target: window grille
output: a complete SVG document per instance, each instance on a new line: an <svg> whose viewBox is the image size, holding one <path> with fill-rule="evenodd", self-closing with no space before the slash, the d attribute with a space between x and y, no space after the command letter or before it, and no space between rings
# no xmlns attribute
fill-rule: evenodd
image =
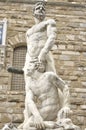
<svg viewBox="0 0 86 130"><path fill-rule="evenodd" d="M13 58L13 67L20 69L22 69L24 66L25 59L26 53L26 46L21 46L19 47L18 47L14 49ZM11 90L24 90L25 83L24 79L24 75L12 73L12 81Z"/></svg>

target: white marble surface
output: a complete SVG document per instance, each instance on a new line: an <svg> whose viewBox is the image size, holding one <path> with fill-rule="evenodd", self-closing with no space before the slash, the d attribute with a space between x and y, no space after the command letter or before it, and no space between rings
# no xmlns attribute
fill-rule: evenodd
<svg viewBox="0 0 86 130"><path fill-rule="evenodd" d="M55 43L57 30L56 27L56 23L54 19L50 19L46 20L45 17L45 10L44 3L37 3L34 9L34 13L35 25L26 32L27 50L26 56L25 65L23 69L24 70L25 84L26 95L25 100L24 120L24 122L17 128L26 130L31 129L57 129L61 130L62 128L67 129L71 128L75 130L77 128L68 117L69 113L71 112L69 102L70 95L69 94L69 89L67 85L65 83L56 73L55 67L51 52L50 51Z"/></svg>

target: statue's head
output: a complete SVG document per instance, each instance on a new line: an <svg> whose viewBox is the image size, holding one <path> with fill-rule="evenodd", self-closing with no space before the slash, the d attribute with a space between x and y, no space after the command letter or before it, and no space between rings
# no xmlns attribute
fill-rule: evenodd
<svg viewBox="0 0 86 130"><path fill-rule="evenodd" d="M34 17L38 19L40 21L44 20L45 16L45 2L43 1L39 1L41 2L37 2L34 7L33 9Z"/></svg>

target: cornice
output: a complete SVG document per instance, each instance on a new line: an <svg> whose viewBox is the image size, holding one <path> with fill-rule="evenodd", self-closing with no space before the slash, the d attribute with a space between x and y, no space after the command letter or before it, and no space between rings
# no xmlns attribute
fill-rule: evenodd
<svg viewBox="0 0 86 130"><path fill-rule="evenodd" d="M69 7L82 8L86 8L86 4L80 4L67 2L47 2L47 5L58 6L64 6ZM0 0L0 2L11 3L19 3L30 4L34 4L38 1L36 0L30 0L32 1L24 0Z"/></svg>

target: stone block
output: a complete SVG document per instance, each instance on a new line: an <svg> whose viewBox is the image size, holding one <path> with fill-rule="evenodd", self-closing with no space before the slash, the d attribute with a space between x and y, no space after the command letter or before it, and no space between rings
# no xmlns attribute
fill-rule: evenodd
<svg viewBox="0 0 86 130"><path fill-rule="evenodd" d="M73 113L78 116L82 116L86 117L86 111L80 110L76 111L78 110L74 110Z"/></svg>
<svg viewBox="0 0 86 130"><path fill-rule="evenodd" d="M8 95L8 102L20 102L24 101L24 96L20 95L15 95L17 96L13 95Z"/></svg>
<svg viewBox="0 0 86 130"><path fill-rule="evenodd" d="M83 51L82 48L82 44L80 45L76 45L74 46L74 50L78 52L82 52Z"/></svg>
<svg viewBox="0 0 86 130"><path fill-rule="evenodd" d="M7 97L7 95L0 95L0 99L1 103L2 101L6 101Z"/></svg>
<svg viewBox="0 0 86 130"><path fill-rule="evenodd" d="M75 71L74 70L73 75L80 77L84 76L83 75L83 71Z"/></svg>
<svg viewBox="0 0 86 130"><path fill-rule="evenodd" d="M1 119L2 124L3 123L7 123L11 121L11 117L8 116L8 114L2 113L0 117Z"/></svg>
<svg viewBox="0 0 86 130"><path fill-rule="evenodd" d="M72 98L73 97L77 97L78 95L78 93L71 93Z"/></svg>
<svg viewBox="0 0 86 130"><path fill-rule="evenodd" d="M65 60L66 61L71 60L71 57L68 55L60 55L59 58L59 60Z"/></svg>
<svg viewBox="0 0 86 130"><path fill-rule="evenodd" d="M2 130L2 129L4 125L3 123L0 123L0 130Z"/></svg>
<svg viewBox="0 0 86 130"><path fill-rule="evenodd" d="M86 110L86 105L80 105L80 106L82 110Z"/></svg>
<svg viewBox="0 0 86 130"><path fill-rule="evenodd" d="M82 35L86 35L86 32L80 31L81 36Z"/></svg>
<svg viewBox="0 0 86 130"><path fill-rule="evenodd" d="M6 113L6 107L3 106L2 108L0 105L0 113Z"/></svg>
<svg viewBox="0 0 86 130"><path fill-rule="evenodd" d="M70 35L66 35L67 40L71 40L74 41L75 39L75 35L69 34Z"/></svg>
<svg viewBox="0 0 86 130"><path fill-rule="evenodd" d="M14 114L12 115L13 119L13 121L12 119L13 123L22 123L24 119L22 118L24 118L23 115L24 114Z"/></svg>
<svg viewBox="0 0 86 130"><path fill-rule="evenodd" d="M78 93L86 93L86 89L84 88L75 88L74 91Z"/></svg>
<svg viewBox="0 0 86 130"><path fill-rule="evenodd" d="M64 61L64 65L67 66L74 66L74 62L72 61Z"/></svg>
<svg viewBox="0 0 86 130"><path fill-rule="evenodd" d="M54 60L58 60L59 58L59 56L54 54L53 56Z"/></svg>
<svg viewBox="0 0 86 130"><path fill-rule="evenodd" d="M13 108L9 106L6 110L7 113L12 114L13 114Z"/></svg>
<svg viewBox="0 0 86 130"><path fill-rule="evenodd" d="M84 125L86 122L84 117L82 116L77 116L77 120L79 125Z"/></svg>
<svg viewBox="0 0 86 130"><path fill-rule="evenodd" d="M69 80L73 81L77 81L78 79L78 77L76 76L69 76Z"/></svg>
<svg viewBox="0 0 86 130"><path fill-rule="evenodd" d="M86 23L80 23L80 27L85 28L86 28Z"/></svg>
<svg viewBox="0 0 86 130"><path fill-rule="evenodd" d="M22 116L24 108L21 108L20 106L20 108L16 106L15 108L12 108L13 113L16 114L21 114ZM8 111L9 113L9 108Z"/></svg>
<svg viewBox="0 0 86 130"><path fill-rule="evenodd" d="M78 96L81 98L86 99L86 93L78 93Z"/></svg>
<svg viewBox="0 0 86 130"><path fill-rule="evenodd" d="M76 110L77 109L77 105L73 105L73 104L70 106L71 110Z"/></svg>
<svg viewBox="0 0 86 130"><path fill-rule="evenodd" d="M74 46L72 45L67 45L67 50L74 50Z"/></svg>
<svg viewBox="0 0 86 130"><path fill-rule="evenodd" d="M1 81L2 85L0 85L0 91L3 92L4 92L5 96L8 89L8 85L4 85L6 84L3 85L3 81L2 82ZM2 80L4 78L3 76Z"/></svg>
<svg viewBox="0 0 86 130"><path fill-rule="evenodd" d="M63 50L65 50L65 45L58 45L58 49Z"/></svg>
<svg viewBox="0 0 86 130"><path fill-rule="evenodd" d="M86 39L84 35L78 35L77 38L78 39L81 41L86 41Z"/></svg>
<svg viewBox="0 0 86 130"><path fill-rule="evenodd" d="M75 98L71 98L70 101L71 104L82 105L84 101L84 100L80 98L76 98L76 101L75 99L74 101Z"/></svg>
<svg viewBox="0 0 86 130"><path fill-rule="evenodd" d="M81 82L76 80L77 81L72 81L71 84L71 88L76 88L81 87ZM72 91L76 93L74 90ZM78 77L77 78L78 80Z"/></svg>
<svg viewBox="0 0 86 130"><path fill-rule="evenodd" d="M82 86L85 87L86 87L86 82L81 82Z"/></svg>
<svg viewBox="0 0 86 130"><path fill-rule="evenodd" d="M62 51L62 54L71 55L76 55L74 56L79 55L81 54L79 52L69 51Z"/></svg>
<svg viewBox="0 0 86 130"><path fill-rule="evenodd" d="M5 108L9 108L9 107L13 108L14 106L14 108L18 105L20 104L15 102L10 102L4 101L6 102L1 102L2 106Z"/></svg>

